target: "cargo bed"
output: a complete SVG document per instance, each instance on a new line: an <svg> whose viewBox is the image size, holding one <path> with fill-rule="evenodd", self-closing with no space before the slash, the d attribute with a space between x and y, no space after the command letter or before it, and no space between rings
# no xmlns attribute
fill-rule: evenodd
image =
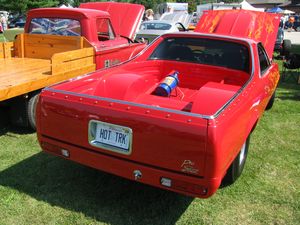
<svg viewBox="0 0 300 225"><path fill-rule="evenodd" d="M0 48L0 64L1 68L0 73L0 101L5 100L43 88L51 84L59 82L75 76L94 71L96 67L94 60L94 48L82 37L72 37L45 35L29 34L22 34L17 37L16 42L1 43Z"/></svg>

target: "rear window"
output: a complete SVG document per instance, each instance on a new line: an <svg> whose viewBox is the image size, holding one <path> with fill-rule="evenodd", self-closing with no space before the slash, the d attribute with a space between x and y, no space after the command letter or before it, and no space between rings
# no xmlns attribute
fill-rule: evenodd
<svg viewBox="0 0 300 225"><path fill-rule="evenodd" d="M106 19L100 18L96 20L96 26L98 38L99 41L102 41L111 40L115 38L115 36L111 25L109 19Z"/></svg>
<svg viewBox="0 0 300 225"><path fill-rule="evenodd" d="M219 40L196 38L181 38L167 38L159 44L159 45L154 51L149 58L149 59L153 60L157 59L162 60L172 60L188 62L224 67L237 70L241 70L249 73L249 50L245 45L233 42Z"/></svg>
<svg viewBox="0 0 300 225"><path fill-rule="evenodd" d="M80 22L76 20L71 19L55 18L33 18L30 23L29 29L29 33L36 34L49 34L54 35L73 36L80 36L81 34L81 29Z"/></svg>

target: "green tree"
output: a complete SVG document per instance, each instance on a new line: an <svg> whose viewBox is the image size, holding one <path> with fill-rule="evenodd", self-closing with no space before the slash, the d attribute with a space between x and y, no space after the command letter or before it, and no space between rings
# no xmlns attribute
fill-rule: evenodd
<svg viewBox="0 0 300 225"><path fill-rule="evenodd" d="M72 3L72 1L70 0L58 0L59 4L60 5L65 4L63 5L68 5Z"/></svg>
<svg viewBox="0 0 300 225"><path fill-rule="evenodd" d="M51 7L58 6L59 2L60 1L54 0L28 0L27 3L27 9L38 8Z"/></svg>
<svg viewBox="0 0 300 225"><path fill-rule="evenodd" d="M2 8L8 11L25 13L28 10L34 8L47 7L51 7L56 6L60 3L59 2L58 0L12 0L14 1L8 0L0 0L0 5L1 3Z"/></svg>
<svg viewBox="0 0 300 225"><path fill-rule="evenodd" d="M0 0L0 5L2 6L1 8L8 11L19 12L25 12L27 9L27 2L29 1L23 0L16 0L12 1L8 0Z"/></svg>
<svg viewBox="0 0 300 225"><path fill-rule="evenodd" d="M105 2L108 0L71 0L70 4L75 7L77 7L81 4L79 3L94 2Z"/></svg>

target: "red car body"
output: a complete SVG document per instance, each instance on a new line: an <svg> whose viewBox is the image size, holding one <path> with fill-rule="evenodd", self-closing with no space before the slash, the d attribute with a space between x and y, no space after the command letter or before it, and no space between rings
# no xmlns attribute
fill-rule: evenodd
<svg viewBox="0 0 300 225"><path fill-rule="evenodd" d="M166 34L159 38L135 58L124 64L103 70L44 89L40 97L37 109L37 135L43 151L101 170L120 176L158 187L193 196L204 198L211 196L218 188L243 148L248 142L248 138L265 109L275 90L279 77L278 65L268 60L272 54L264 52L264 44L268 52L273 49L279 20L276 15L241 10L233 11L206 12L195 31L206 33L193 32ZM165 81L167 75L177 70L179 83L168 97L156 96L156 88ZM225 28L234 23L239 32L248 25L248 32L234 33L233 29ZM261 32L253 38L250 34L257 25ZM245 24L241 22L245 16L252 19ZM274 29L265 31L266 25L274 26ZM260 18L267 19L268 23L260 24ZM243 62L238 64L239 59L232 56L241 56ZM109 134L114 134L114 139L106 138ZM217 19L225 15L225 21ZM186 52L184 47L190 48L191 52ZM268 39L263 38L268 34ZM225 54L231 53L232 57Z"/></svg>
<svg viewBox="0 0 300 225"><path fill-rule="evenodd" d="M134 43L134 35L136 30L141 22L144 11L144 6L136 4L108 2L106 3L102 2L98 2L96 3L84 3L80 5L80 8L43 8L30 10L28 13L25 28L25 33L29 33L32 19L37 18L49 18L72 19L80 22L81 30L81 36L83 36L95 47L95 54L96 68L98 69L111 66L127 60L141 51L146 45L142 43ZM110 21L112 31L115 37L110 40L99 40L97 29L102 24L97 24L97 21L102 19L106 19ZM118 23L117 21L122 21L122 23Z"/></svg>

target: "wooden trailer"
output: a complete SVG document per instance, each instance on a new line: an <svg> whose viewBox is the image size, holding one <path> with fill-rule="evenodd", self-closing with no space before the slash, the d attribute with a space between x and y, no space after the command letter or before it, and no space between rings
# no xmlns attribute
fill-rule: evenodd
<svg viewBox="0 0 300 225"><path fill-rule="evenodd" d="M0 101L2 101L38 90L55 83L80 75L93 71L96 69L94 48L91 45L84 37L48 35L28 34L19 34L14 42L0 43L0 65L4 65L0 69Z"/></svg>

